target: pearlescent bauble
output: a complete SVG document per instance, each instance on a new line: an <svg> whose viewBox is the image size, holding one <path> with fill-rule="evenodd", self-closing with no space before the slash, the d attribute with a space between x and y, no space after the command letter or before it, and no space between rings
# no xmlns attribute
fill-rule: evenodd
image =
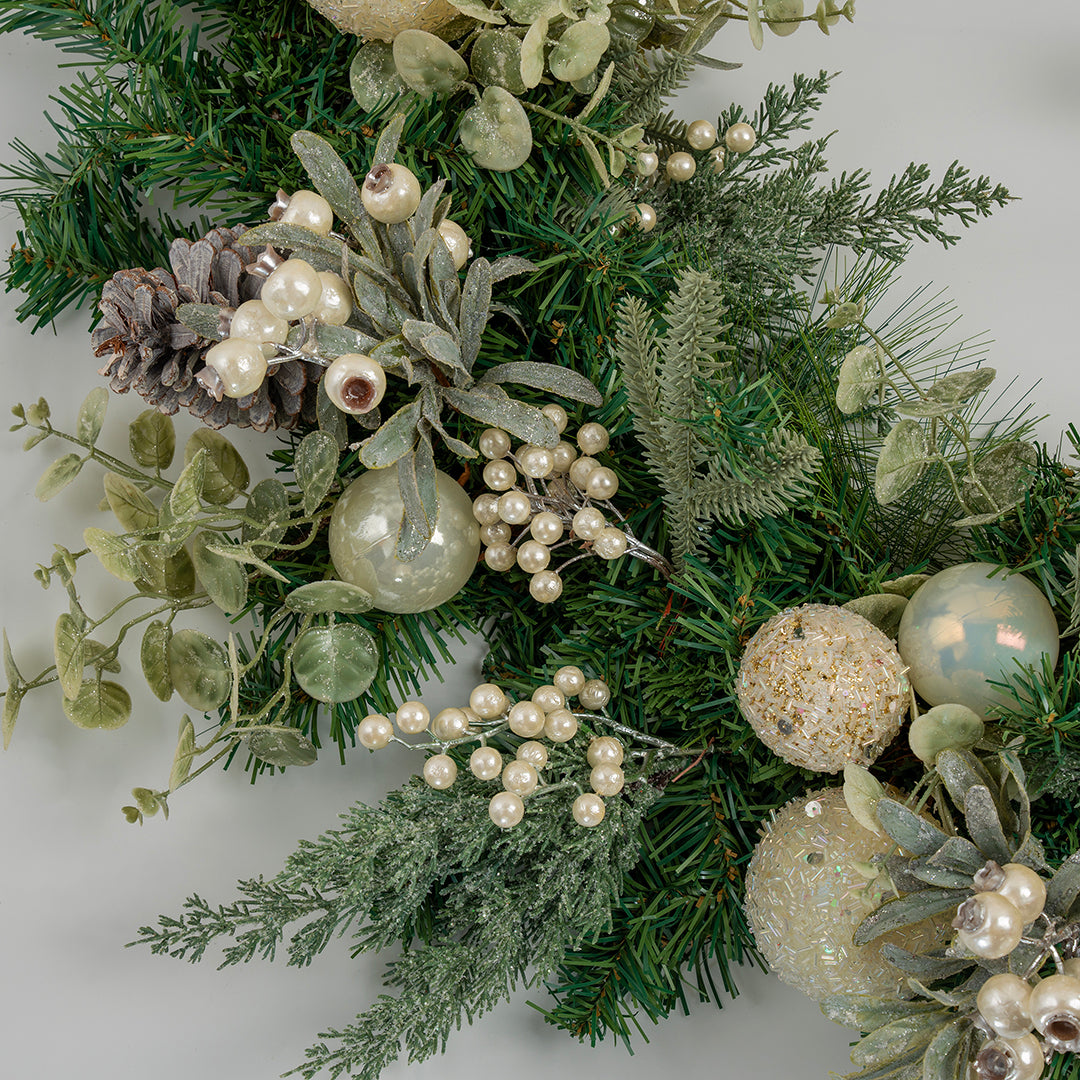
<svg viewBox="0 0 1080 1080"><path fill-rule="evenodd" d="M1003 676L1017 674L1015 661L1038 668L1046 655L1055 666L1059 649L1058 629L1053 611L1042 590L1021 574L1005 577L998 567L985 563L963 563L937 573L918 589L903 612L897 643L916 692L930 704L963 703L984 718L993 705L1003 703L1008 699L988 684L988 680L1003 681Z"/></svg>
<svg viewBox="0 0 1080 1080"><path fill-rule="evenodd" d="M436 607L457 594L472 574L480 551L479 527L474 517L471 499L449 475L437 471L438 520L430 542L415 559L405 562L397 558L396 547L403 510L396 469L369 470L350 485L338 500L329 527L330 556L340 579L370 591L376 609L396 613L416 613Z"/></svg>
<svg viewBox="0 0 1080 1080"><path fill-rule="evenodd" d="M898 997L907 990L906 976L880 956L882 943L891 942L916 952L947 943L947 916L888 934L866 946L855 946L850 939L854 930L890 893L886 876L869 881L857 866L894 847L888 836L878 836L859 824L847 808L841 787L817 791L784 806L755 848L746 876L746 913L759 950L778 977L817 1001L834 992Z"/></svg>
<svg viewBox="0 0 1080 1080"><path fill-rule="evenodd" d="M908 686L901 657L889 639L866 619L852 611L827 605L810 604L780 612L759 629L745 648L736 684L741 712L764 743L786 761L815 771L836 772L849 762L864 766L873 762L897 734L907 707Z"/></svg>
<svg viewBox="0 0 1080 1080"><path fill-rule="evenodd" d="M312 6L342 31L371 39L391 42L402 30L415 29L436 32L461 15L447 0L309 0Z"/></svg>

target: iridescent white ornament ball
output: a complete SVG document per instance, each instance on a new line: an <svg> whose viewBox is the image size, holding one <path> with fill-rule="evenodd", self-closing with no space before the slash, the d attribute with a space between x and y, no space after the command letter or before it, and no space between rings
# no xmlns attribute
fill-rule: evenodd
<svg viewBox="0 0 1080 1080"><path fill-rule="evenodd" d="M843 608L816 603L783 611L764 624L750 640L743 655L736 684L740 709L759 737L777 755L791 763L819 772L836 772L849 763L869 765L896 736L908 706L908 686L901 657L887 636L862 616Z"/></svg>
<svg viewBox="0 0 1080 1080"><path fill-rule="evenodd" d="M987 682L1003 680L1003 676L1018 674L1016 662L1039 667L1045 655L1055 666L1060 648L1055 614L1042 591L1020 573L1005 577L1003 570L991 564L975 562L956 565L934 575L915 592L904 611L899 628L898 645L916 692L931 705L951 703L965 705L984 718L993 705L1009 700Z"/></svg>
<svg viewBox="0 0 1080 1080"><path fill-rule="evenodd" d="M759 950L777 976L817 1001L834 992L896 997L907 989L906 975L880 957L882 943L891 942L914 951L948 943L948 916L894 932L863 947L852 944L852 932L891 892L885 875L871 881L857 865L895 847L887 836L878 836L857 823L845 804L842 787L817 791L786 804L755 848L746 875L746 913Z"/></svg>
<svg viewBox="0 0 1080 1080"><path fill-rule="evenodd" d="M339 578L371 592L376 609L394 613L416 613L434 608L453 597L464 586L476 566L480 548L479 529L469 497L449 475L437 471L438 520L431 541L417 557L407 562L397 559L396 546L403 510L396 468L366 471L344 491L334 509L329 528L330 556Z"/></svg>

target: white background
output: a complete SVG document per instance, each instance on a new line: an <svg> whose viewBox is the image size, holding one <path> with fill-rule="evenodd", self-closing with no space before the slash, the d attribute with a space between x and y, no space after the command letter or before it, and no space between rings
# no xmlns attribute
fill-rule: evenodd
<svg viewBox="0 0 1080 1080"><path fill-rule="evenodd" d="M29 1080L78 1075L91 1080L180 1080L199 1073L231 1080L267 1080L299 1062L318 1029L345 1024L379 992L379 960L350 961L345 942L304 971L259 963L220 972L121 947L160 912L175 912L190 892L226 901L235 878L273 873L297 841L333 825L338 811L357 798L375 800L416 766L403 756L354 754L344 768L331 759L249 788L242 770L209 773L175 799L172 821L129 827L118 812L132 786L165 783L180 707L138 695L134 717L119 735L77 731L64 718L50 690L25 703L11 748L0 760L0 1059L7 1074ZM751 112L765 86L797 71L842 70L820 115L817 132L837 130L831 156L836 171L868 165L881 185L911 159L928 161L938 174L955 158L1006 183L1022 200L975 228L956 249L922 248L905 270L904 286L948 285L964 317L958 337L989 331L996 340L990 359L1005 379L1044 380L1036 393L1049 441L1080 412L1073 354L1077 305L1075 263L1080 5L1032 7L1003 0L860 0L857 23L837 26L828 40L811 24L783 41L768 34L764 53L754 54L740 25L730 24L713 43L711 55L747 62L740 72L705 72L683 96L683 118L713 117L733 98ZM387 1078L456 1077L508 1068L521 1080L558 1073L629 1079L698 1072L723 1077L821 1077L847 1066L848 1033L821 1018L814 1004L772 979L747 971L737 1000L668 1021L631 1058L613 1044L591 1050L546 1027L521 997L452 1039L447 1055L420 1066L394 1066ZM64 602L58 588L44 594L31 576L35 562L49 560L53 541L77 547L82 527L93 519L100 491L92 469L57 501L40 505L31 494L39 474L58 452L49 443L23 455L20 436L0 433L3 580L0 611L25 674L51 663L51 628ZM97 382L82 313L33 338L15 322L11 296L0 298L0 359L4 402L50 397L57 422L70 422L83 395ZM18 136L43 151L54 145L40 114L65 74L55 70L60 54L39 43L11 37L0 40L0 145ZM475 651L451 675L458 685L431 688L429 705L456 704L477 673ZM110 404L114 449L140 402L115 397ZM104 580L88 591L97 611L117 589ZM7 211L0 222L3 246L13 242L17 220ZM238 439L258 457L259 439Z"/></svg>

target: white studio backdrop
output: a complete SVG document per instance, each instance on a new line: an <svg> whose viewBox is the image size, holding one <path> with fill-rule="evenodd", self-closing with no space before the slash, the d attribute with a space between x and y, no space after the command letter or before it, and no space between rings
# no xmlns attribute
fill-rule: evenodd
<svg viewBox="0 0 1080 1080"><path fill-rule="evenodd" d="M80 732L65 720L51 691L25 702L10 750L0 758L0 1064L7 1075L33 1080L79 1075L86 1080L186 1080L196 1074L232 1080L268 1080L298 1063L319 1029L344 1025L380 991L381 960L349 960L346 941L332 947L308 970L258 962L217 973L213 960L191 965L122 946L159 913L176 913L192 891L219 903L232 898L234 879L273 873L298 841L335 825L337 813L358 797L372 802L415 770L416 761L404 752L354 753L343 767L329 753L317 765L249 786L242 769L208 773L174 800L172 819L129 827L118 812L133 785L159 786L167 772L180 706L160 704L144 689L122 734ZM709 53L747 65L734 72L702 71L679 101L683 119L712 118L732 99L751 112L768 84L823 68L839 72L813 133L836 131L830 158L835 172L868 166L881 187L910 160L927 161L938 176L954 158L1004 183L1022 199L972 229L956 249L917 248L904 269L901 294L931 281L948 289L962 318L955 337L994 337L989 357L1003 383L1016 376L1018 393L1035 382L1042 437L1051 443L1080 410L1073 347L1076 292L1073 249L1080 212L1077 197L1080 5L1063 5L1029 16L1007 1L861 0L855 25L839 24L827 40L812 24L754 54L740 25L723 29ZM519 1080L561 1075L626 1080L701 1073L722 1078L823 1077L846 1068L849 1033L823 1019L813 1003L769 977L746 969L738 999L673 1018L636 1044L633 1058L613 1043L591 1049L546 1026L523 995L453 1038L445 1055L421 1065L391 1067L386 1080L462 1077L511 1070ZM43 505L32 497L37 477L57 452L49 442L24 455L21 436L0 432L1 614L25 673L50 664L52 627L64 601L57 587L45 594L31 576L36 563L49 561L54 541L75 547L100 498L91 470L60 498ZM1 405L48 396L58 421L73 417L81 398L98 382L88 344L86 313L72 313L33 338L14 318L15 296L0 296ZM0 145L19 137L43 152L54 145L42 112L70 72L56 70L60 52L26 38L0 38ZM480 649L461 648L460 663L424 695L432 708L458 703L477 678ZM139 400L114 397L110 403L112 449L120 449ZM104 574L86 597L100 611L116 590ZM18 220L8 208L0 216L3 248L13 242ZM235 441L255 462L265 439L240 432Z"/></svg>

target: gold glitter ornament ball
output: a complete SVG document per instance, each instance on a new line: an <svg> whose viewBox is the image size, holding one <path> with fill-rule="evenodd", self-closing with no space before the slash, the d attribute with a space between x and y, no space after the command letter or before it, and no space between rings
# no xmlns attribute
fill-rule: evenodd
<svg viewBox="0 0 1080 1080"><path fill-rule="evenodd" d="M402 30L417 29L436 33L461 15L447 0L307 0L313 7L342 31L370 39L392 42Z"/></svg>
<svg viewBox="0 0 1080 1080"><path fill-rule="evenodd" d="M858 823L847 808L842 788L823 789L791 801L781 810L755 848L746 875L746 913L760 953L780 979L818 1001L834 992L898 997L906 992L906 975L879 955L886 941L916 952L948 944L947 919L930 920L889 934L863 947L852 944L852 933L889 893L887 877L867 878L867 864L872 857L895 847L889 838L876 835Z"/></svg>
<svg viewBox="0 0 1080 1080"><path fill-rule="evenodd" d="M829 605L809 604L781 612L764 624L747 644L736 683L740 710L761 740L782 759L813 771L836 772L849 763L869 766L897 735L908 705L908 684L902 659L890 639L865 618L849 610Z"/></svg>

